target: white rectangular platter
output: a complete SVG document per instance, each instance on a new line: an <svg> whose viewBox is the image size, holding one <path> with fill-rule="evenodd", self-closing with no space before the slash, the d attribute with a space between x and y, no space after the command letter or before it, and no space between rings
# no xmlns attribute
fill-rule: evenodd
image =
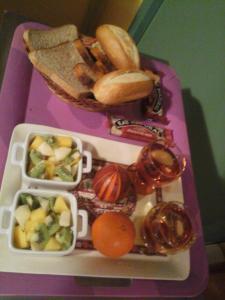
<svg viewBox="0 0 225 300"><path fill-rule="evenodd" d="M16 254L9 251L7 244L6 236L0 235L0 271L5 272L40 274L104 277L119 278L173 280L185 280L188 276L190 272L190 255L188 250L175 255L165 257L157 256L149 256L137 254L129 254L119 259L115 260L105 257L93 250L79 250L75 249L71 255L62 257L43 257L30 255ZM40 125L25 124L21 124L16 126L13 132L10 144L1 188L0 199L0 205L11 205L14 195L18 189L23 186L20 168L11 164L10 161L12 145L16 142L24 142L26 134L33 131L45 130L54 134L70 134L70 132L63 130ZM84 145L84 149L91 151L94 158L125 164L129 165L135 161L141 148L140 146L132 145L83 134L75 133L82 141ZM168 201L176 200L183 203L183 198L182 183L180 179L162 190L163 200ZM155 193L138 199L137 205L135 211L131 217L135 222L149 210L155 201ZM140 239L137 234L137 241Z"/></svg>

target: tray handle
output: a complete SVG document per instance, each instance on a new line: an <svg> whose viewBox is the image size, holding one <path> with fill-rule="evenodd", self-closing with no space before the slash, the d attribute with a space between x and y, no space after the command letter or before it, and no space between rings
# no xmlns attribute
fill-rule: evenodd
<svg viewBox="0 0 225 300"><path fill-rule="evenodd" d="M15 165L21 166L22 164L22 160L19 160L16 158L17 154L19 148L22 149L23 152L25 149L24 144L22 143L14 143L12 148L11 163Z"/></svg>
<svg viewBox="0 0 225 300"><path fill-rule="evenodd" d="M86 158L86 165L83 169L83 173L89 173L91 171L92 167L92 156L91 152L85 150L84 152L83 150L83 156L87 157Z"/></svg>
<svg viewBox="0 0 225 300"><path fill-rule="evenodd" d="M10 226L7 227L9 228L3 228L3 218L5 213L8 212L10 213L10 218L12 213L12 208L10 207L6 207L2 206L4 207L0 207L0 235L3 234L4 234L8 235L9 229Z"/></svg>
<svg viewBox="0 0 225 300"><path fill-rule="evenodd" d="M86 211L84 210L78 210L78 215L81 217L82 221L81 231L78 232L77 235L78 238L85 237L87 235L88 227L88 215Z"/></svg>

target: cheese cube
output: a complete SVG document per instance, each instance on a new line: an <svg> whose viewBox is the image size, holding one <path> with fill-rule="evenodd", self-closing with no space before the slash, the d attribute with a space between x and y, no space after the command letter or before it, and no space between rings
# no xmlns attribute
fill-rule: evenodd
<svg viewBox="0 0 225 300"><path fill-rule="evenodd" d="M47 213L46 212L41 206L40 208L38 208L32 211L30 216L30 220L33 221L35 221L39 223L44 223L45 218Z"/></svg>
<svg viewBox="0 0 225 300"><path fill-rule="evenodd" d="M56 199L53 209L55 213L62 213L64 211L68 211L69 209L64 198L62 196L58 196Z"/></svg>
<svg viewBox="0 0 225 300"><path fill-rule="evenodd" d="M51 237L46 245L44 249L46 251L56 251L61 249L61 246L59 242L53 237Z"/></svg>
<svg viewBox="0 0 225 300"><path fill-rule="evenodd" d="M34 149L37 150L37 149L44 141L44 139L40 136L36 136L30 146L30 149Z"/></svg>
<svg viewBox="0 0 225 300"><path fill-rule="evenodd" d="M66 147L70 148L72 147L72 143L73 141L71 137L61 136L56 136L56 140L59 146L62 147Z"/></svg>
<svg viewBox="0 0 225 300"><path fill-rule="evenodd" d="M27 240L25 231L23 231L21 227L19 225L14 228L14 243L15 247L22 249L28 248L29 246L29 244Z"/></svg>

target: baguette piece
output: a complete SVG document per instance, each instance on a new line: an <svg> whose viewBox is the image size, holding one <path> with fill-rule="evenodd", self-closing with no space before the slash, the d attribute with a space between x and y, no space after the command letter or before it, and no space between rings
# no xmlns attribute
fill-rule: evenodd
<svg viewBox="0 0 225 300"><path fill-rule="evenodd" d="M77 79L85 86L89 88L92 88L94 84L97 80L97 76L93 71L87 64L83 63L79 63L75 65L74 70L74 74Z"/></svg>
<svg viewBox="0 0 225 300"><path fill-rule="evenodd" d="M74 41L74 44L81 56L84 60L88 66L93 66L94 62L93 58L91 56L88 51L85 47L80 39L78 39Z"/></svg>
<svg viewBox="0 0 225 300"><path fill-rule="evenodd" d="M87 97L91 94L90 90L81 83L74 75L74 68L77 63L83 63L84 61L80 55L73 42L62 44L56 47L48 49L43 49L35 51L29 52L28 56L30 60L36 69L45 77L46 77L64 91L71 96L78 99L85 97Z"/></svg>
<svg viewBox="0 0 225 300"><path fill-rule="evenodd" d="M98 27L96 31L96 37L104 51L113 65L118 69L140 69L140 59L138 50L135 44L132 39L126 31L119 27L114 25L105 24Z"/></svg>
<svg viewBox="0 0 225 300"><path fill-rule="evenodd" d="M113 71L114 69L113 65L111 63L105 54L102 50L100 46L96 43L94 47L90 48L90 50L91 54L95 57L96 61L103 65L105 69L105 73L107 73Z"/></svg>
<svg viewBox="0 0 225 300"><path fill-rule="evenodd" d="M41 30L31 29L24 31L23 36L24 41L28 50L28 51L32 51L42 49L47 49L62 44L62 43L71 42L78 38L78 33L77 28L75 25L69 24L63 26L51 29L45 30Z"/></svg>
<svg viewBox="0 0 225 300"><path fill-rule="evenodd" d="M143 98L149 95L153 89L154 83L151 76L143 71L134 69L135 70L119 70L111 72L105 75L100 79L96 82L93 88L93 92L96 99L102 103L109 105L113 105L120 104L126 102Z"/></svg>

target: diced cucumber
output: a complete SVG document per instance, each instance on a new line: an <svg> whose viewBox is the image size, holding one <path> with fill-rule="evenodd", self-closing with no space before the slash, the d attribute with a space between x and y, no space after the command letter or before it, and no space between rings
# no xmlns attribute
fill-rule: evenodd
<svg viewBox="0 0 225 300"><path fill-rule="evenodd" d="M71 182L75 180L74 179L71 173L71 172L68 171L65 167L61 166L62 167L57 167L56 169L56 173L55 171L56 175L58 175L63 181L67 181Z"/></svg>
<svg viewBox="0 0 225 300"><path fill-rule="evenodd" d="M55 148L53 147L57 146L57 142L55 137L53 136L49 136L45 137L46 142L52 147Z"/></svg>
<svg viewBox="0 0 225 300"><path fill-rule="evenodd" d="M56 233L56 237L55 235L57 241L61 244L62 244L63 248L64 249L66 250L67 249L71 246L73 237L73 233L72 233L71 229L65 227L60 230L60 231Z"/></svg>
<svg viewBox="0 0 225 300"><path fill-rule="evenodd" d="M68 165L72 163L73 159L73 157L69 156L68 156L62 161L63 165Z"/></svg>
<svg viewBox="0 0 225 300"><path fill-rule="evenodd" d="M36 197L33 197L32 195L28 195L30 196L27 196L27 203L29 206L31 210L33 210L40 207L38 200L37 201Z"/></svg>
<svg viewBox="0 0 225 300"><path fill-rule="evenodd" d="M29 154L29 157L33 164L35 165L39 163L40 161L41 163L42 157L41 153L37 151L34 149L32 149Z"/></svg>
<svg viewBox="0 0 225 300"><path fill-rule="evenodd" d="M52 219L51 215L48 215L45 219L45 221L44 221L47 226L50 226L53 222L53 217Z"/></svg>
<svg viewBox="0 0 225 300"><path fill-rule="evenodd" d="M27 202L27 198L30 197L30 194L22 193L19 195L19 205L24 205L29 204Z"/></svg>
<svg viewBox="0 0 225 300"><path fill-rule="evenodd" d="M46 198L49 200L49 206L50 210L53 210L55 203L56 198L54 197L50 197Z"/></svg>
<svg viewBox="0 0 225 300"><path fill-rule="evenodd" d="M60 229L60 225L58 223L54 223L48 227L49 235L52 236Z"/></svg>
<svg viewBox="0 0 225 300"><path fill-rule="evenodd" d="M43 249L49 240L50 238L49 232L47 227L46 224L43 223L39 225L37 230L36 231L37 235L38 233L38 240L35 242L38 243L40 245L41 249Z"/></svg>
<svg viewBox="0 0 225 300"><path fill-rule="evenodd" d="M33 196L30 194L22 193L24 194L20 194L20 200L19 204L24 204L28 205L31 210L33 210L37 208L39 208L40 205L35 196Z"/></svg>
<svg viewBox="0 0 225 300"><path fill-rule="evenodd" d="M34 166L28 173L30 177L35 178L39 178L44 174L46 167L46 165L44 161L41 161L41 162Z"/></svg>
<svg viewBox="0 0 225 300"><path fill-rule="evenodd" d="M49 200L45 198L40 196L37 196L35 197L39 204L39 206L40 206L46 211L50 210L49 209Z"/></svg>
<svg viewBox="0 0 225 300"><path fill-rule="evenodd" d="M36 201L35 200L32 196L33 195L27 194L20 194L20 198L19 205L28 205L31 210L39 207L39 203Z"/></svg>

